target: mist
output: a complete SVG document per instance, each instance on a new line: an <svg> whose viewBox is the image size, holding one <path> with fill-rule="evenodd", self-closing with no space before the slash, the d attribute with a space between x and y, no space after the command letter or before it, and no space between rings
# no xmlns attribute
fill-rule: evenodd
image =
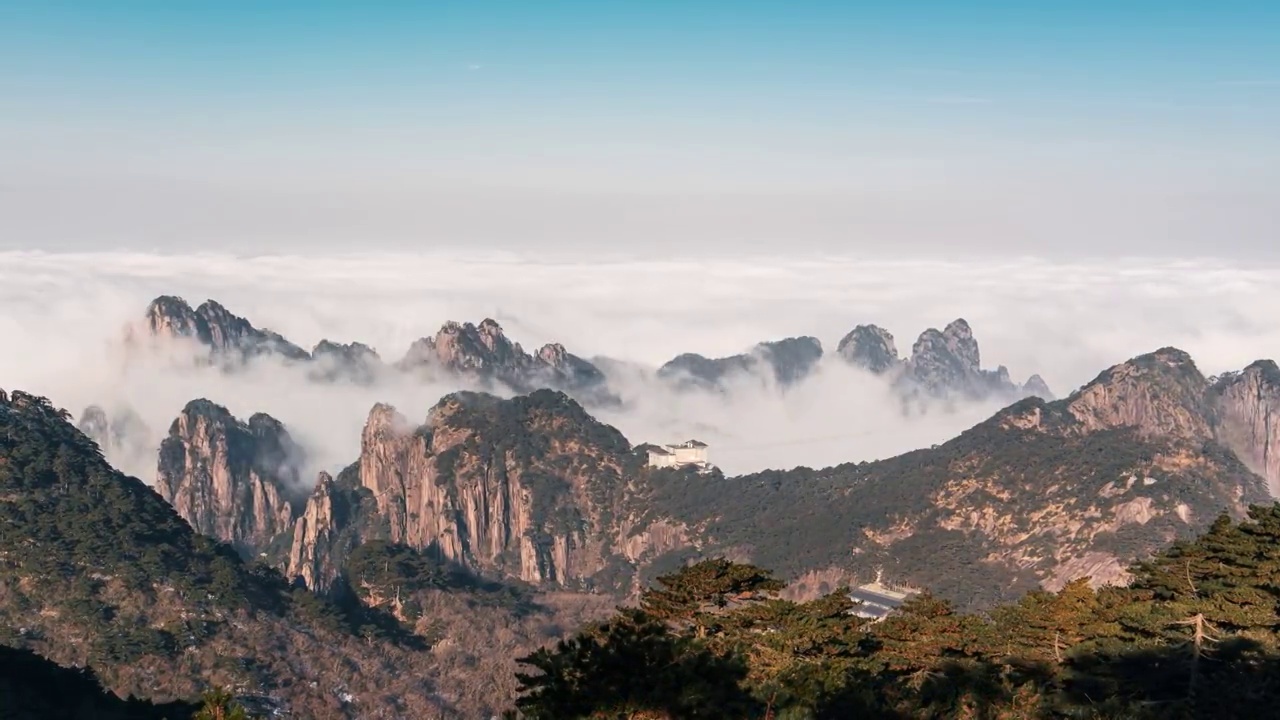
<svg viewBox="0 0 1280 720"><path fill-rule="evenodd" d="M372 384L315 381L302 369L262 360L234 374L193 366L181 342L160 352L128 351L121 341L125 325L139 320L148 302L159 294L181 295L194 305L208 298L308 349L321 339L370 344L389 363L399 359L414 339L434 334L446 320L498 319L509 337L529 350L556 341L580 357L611 357L610 387L623 399L623 409L593 411L636 443L699 439L710 444L711 460L729 473L875 459L944 441L999 409L997 403L970 403L907 418L884 381L841 363L834 354L838 340L858 323L875 323L890 329L904 355L920 332L962 316L972 324L986 368L1007 365L1015 382L1039 372L1060 397L1118 361L1171 344L1188 351L1207 375L1239 368L1280 348L1280 269L1205 261L1117 261L1065 264L1027 258L993 262L868 261L839 257L805 260L770 257L728 257L688 263L676 258L549 258L532 255L441 253L242 257L214 254L95 253L0 253L0 387L42 394L77 417L88 404L136 411L148 428L147 446L154 449L186 402L201 396L225 406L241 420L261 411L280 419L309 453L308 479L318 470L334 471L357 459L364 420L375 402L389 403L418 423L443 394L468 387L462 382L432 383L390 372ZM684 351L715 357L742 352L757 342L797 335L818 336L827 354L814 375L785 391L758 377L739 377L725 393L678 392L653 377L655 367ZM153 452L109 459L150 483L155 475L155 456Z"/></svg>

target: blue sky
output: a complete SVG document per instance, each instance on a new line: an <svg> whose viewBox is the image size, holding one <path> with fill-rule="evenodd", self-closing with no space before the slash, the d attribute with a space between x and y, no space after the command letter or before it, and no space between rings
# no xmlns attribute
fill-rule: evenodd
<svg viewBox="0 0 1280 720"><path fill-rule="evenodd" d="M1095 234L1108 228L1146 249L1170 223L1155 218L1164 207L1185 214L1197 202L1194 227L1176 221L1179 252L1190 252L1218 226L1249 251L1275 242L1280 116L1280 3L1250 2L431 2L9 2L0 5L0 155L0 208L18 213L0 244L90 242L97 226L108 244L130 235L160 245L179 241L197 217L227 220L219 235L228 242L257 229L271 236L317 235L291 218L309 213L306 196L352 204L351 214L391 218L363 232L381 237L449 239L508 206L515 218L509 226L491 223L484 236L514 242L548 202L555 237L599 236L613 228L597 204L580 210L565 196L610 197L618 213L640 219L633 232L731 238L765 226L773 242L782 234L834 238L862 234L935 249L947 224L963 228L962 237L999 236L991 248L1029 250L1068 241L1048 231L1093 208L1100 221L1071 231ZM99 223L46 222L50 209L82 204ZM726 225L742 196L763 197L761 219ZM471 208L432 224L411 212L422 203ZM175 216L159 224L147 203L159 193ZM1027 215L1011 222L1001 208L1012 201ZM935 213L941 227L908 222ZM563 216L593 214L580 228ZM687 208L690 197L711 197L706 206Z"/></svg>

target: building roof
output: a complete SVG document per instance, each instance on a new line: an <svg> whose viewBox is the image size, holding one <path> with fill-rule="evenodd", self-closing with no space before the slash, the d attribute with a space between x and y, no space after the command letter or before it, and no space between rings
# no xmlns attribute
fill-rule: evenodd
<svg viewBox="0 0 1280 720"><path fill-rule="evenodd" d="M705 448L709 446L707 444L702 442L695 439L691 439L681 444L681 446L685 447L698 448Z"/></svg>
<svg viewBox="0 0 1280 720"><path fill-rule="evenodd" d="M871 619L882 619L903 604L906 599L915 594L913 590L905 590L884 586L877 581L852 589L849 594L850 599L858 603L850 612L855 615Z"/></svg>
<svg viewBox="0 0 1280 720"><path fill-rule="evenodd" d="M650 446L646 448L648 453L652 455L672 455L673 453L669 450L665 448L657 446Z"/></svg>

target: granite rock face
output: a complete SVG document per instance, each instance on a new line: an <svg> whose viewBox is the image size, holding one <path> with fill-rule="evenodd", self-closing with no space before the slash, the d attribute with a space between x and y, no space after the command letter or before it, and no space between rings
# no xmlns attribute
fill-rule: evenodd
<svg viewBox="0 0 1280 720"><path fill-rule="evenodd" d="M360 484L374 496L380 514L389 524L390 540L418 548L433 548L446 558L472 569L510 575L533 583L572 584L602 570L609 561L608 540L627 493L627 469L631 454L629 444L615 429L599 424L562 393L538 391L505 402L483 394L461 393L447 397L433 409L426 424L416 428L390 406L378 405L370 414L364 430L359 468Z"/></svg>
<svg viewBox="0 0 1280 720"><path fill-rule="evenodd" d="M341 575L345 559L355 547L363 541L380 537L377 519L371 515L377 508L370 494L357 486L358 470L353 466L334 478L328 473L320 473L315 487L294 525L285 572L287 577L299 579L308 587L319 592L329 592Z"/></svg>
<svg viewBox="0 0 1280 720"><path fill-rule="evenodd" d="M1280 497L1280 369L1274 361L1262 360L1254 363L1237 373L1229 373L1219 377L1212 386L1212 398L1217 411L1216 435L1221 442L1232 449L1240 459L1254 471L1266 479L1273 496Z"/></svg>
<svg viewBox="0 0 1280 720"><path fill-rule="evenodd" d="M161 443L155 488L196 531L229 543L247 557L263 553L277 536L292 528L300 486L300 469L305 461L303 452L277 420L259 412L242 423L223 407L204 399L189 402L171 426L167 438Z"/></svg>

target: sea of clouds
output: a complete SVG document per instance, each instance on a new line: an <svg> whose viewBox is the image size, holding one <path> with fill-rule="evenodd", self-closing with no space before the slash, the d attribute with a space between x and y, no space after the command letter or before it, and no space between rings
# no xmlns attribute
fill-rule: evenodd
<svg viewBox="0 0 1280 720"><path fill-rule="evenodd" d="M451 252L243 257L214 254L0 252L0 387L45 395L77 416L88 403L135 410L151 430L145 445L154 449L185 402L201 396L226 406L241 419L260 410L281 419L310 452L314 470L339 468L357 458L363 421L374 402L390 402L411 419L421 419L441 396L460 387L391 376L372 386L313 383L301 372L265 363L237 375L197 369L165 358L125 354L120 342L124 325L138 320L152 297L177 294L195 305L209 298L308 349L321 339L372 344L387 362L399 359L414 339L433 334L445 320L475 321L491 316L528 350L555 340L582 357L606 356L639 367L610 377L627 409L597 414L636 442L671 442L693 436L711 443L712 460L728 472L877 459L943 441L999 409L995 403L962 404L947 411L906 418L886 384L834 358L837 341L858 323L878 323L893 332L904 355L920 331L963 317L969 321L981 346L984 367L1007 366L1016 382L1038 372L1062 396L1114 363L1170 344L1190 352L1207 375L1237 369L1258 358L1280 356L1280 269L1202 261L1114 261L1066 264L1032 259L933 262L781 257L607 259L591 260ZM717 357L741 352L760 340L816 335L829 353L815 376L786 392L746 377L723 395L676 392L652 378L651 369L685 351ZM112 460L149 482L154 474L154 454Z"/></svg>

